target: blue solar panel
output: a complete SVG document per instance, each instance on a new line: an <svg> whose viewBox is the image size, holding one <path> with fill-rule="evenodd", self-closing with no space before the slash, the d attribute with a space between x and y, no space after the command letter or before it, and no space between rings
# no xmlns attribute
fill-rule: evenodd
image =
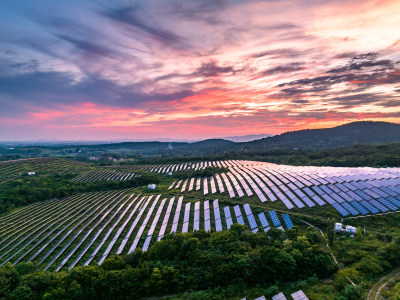
<svg viewBox="0 0 400 300"><path fill-rule="evenodd" d="M245 225L245 223L242 216L238 216L237 218L237 222L240 224Z"/></svg>
<svg viewBox="0 0 400 300"><path fill-rule="evenodd" d="M347 182L346 182L342 184L348 188L353 191L357 189L355 186Z"/></svg>
<svg viewBox="0 0 400 300"><path fill-rule="evenodd" d="M357 201L353 201L351 202L350 202L352 206L356 208L362 215L365 215L369 213L369 211L365 208L358 202Z"/></svg>
<svg viewBox="0 0 400 300"><path fill-rule="evenodd" d="M292 221L289 215L287 214L286 214L282 216L283 219L287 228L290 229L294 226Z"/></svg>
<svg viewBox="0 0 400 300"><path fill-rule="evenodd" d="M247 215L247 218L249 222L250 226L251 229L258 228L258 226L254 217L253 214L249 214L251 215Z"/></svg>
<svg viewBox="0 0 400 300"><path fill-rule="evenodd" d="M275 211L269 211L269 214L273 223L274 226L276 227L281 225L281 224Z"/></svg>
<svg viewBox="0 0 400 300"><path fill-rule="evenodd" d="M400 201L393 197L387 197L386 199L394 204L399 207L400 207Z"/></svg>
<svg viewBox="0 0 400 300"><path fill-rule="evenodd" d="M379 211L375 206L371 205L368 201L364 200L359 202L361 203L359 204L361 204L373 214L379 213Z"/></svg>
<svg viewBox="0 0 400 300"><path fill-rule="evenodd" d="M380 187L380 189L384 191L391 196L396 196L399 194L389 188L387 187Z"/></svg>
<svg viewBox="0 0 400 300"><path fill-rule="evenodd" d="M338 188L345 192L347 192L349 189L347 187L340 183L336 183L338 184L335 184Z"/></svg>
<svg viewBox="0 0 400 300"><path fill-rule="evenodd" d="M328 187L332 190L337 193L341 192L341 190L339 188L332 184L328 184Z"/></svg>
<svg viewBox="0 0 400 300"><path fill-rule="evenodd" d="M358 201L364 200L360 197L360 196L355 193L354 192L354 191L349 190L347 193L349 196Z"/></svg>
<svg viewBox="0 0 400 300"><path fill-rule="evenodd" d="M312 207L316 205L306 196L305 196L301 199L310 207Z"/></svg>
<svg viewBox="0 0 400 300"><path fill-rule="evenodd" d="M352 182L351 184L355 186L357 188L361 190L361 189L366 188L364 186L359 183L361 182Z"/></svg>
<svg viewBox="0 0 400 300"><path fill-rule="evenodd" d="M389 209L377 201L375 200L370 200L369 203L373 205L377 208L382 212L386 212L390 210Z"/></svg>
<svg viewBox="0 0 400 300"><path fill-rule="evenodd" d="M312 188L317 194L321 195L326 194L321 190L322 189L317 186L313 186Z"/></svg>
<svg viewBox="0 0 400 300"><path fill-rule="evenodd" d="M345 200L338 195L333 193L333 194L330 195L331 197L339 203L345 202L343 201ZM345 199L349 199L348 195Z"/></svg>
<svg viewBox="0 0 400 300"><path fill-rule="evenodd" d="M396 192L396 193L400 194L400 187L398 186L389 186L391 187L386 187L389 189Z"/></svg>
<svg viewBox="0 0 400 300"><path fill-rule="evenodd" d="M269 224L267 219L264 213L262 212L263 213L259 213L258 216L260 221L263 228L269 227Z"/></svg>
<svg viewBox="0 0 400 300"><path fill-rule="evenodd" d="M394 211L398 209L398 206L395 205L391 202L383 198L379 198L378 201L382 204L389 208L390 210Z"/></svg>
<svg viewBox="0 0 400 300"><path fill-rule="evenodd" d="M376 199L380 198L380 196L376 193L371 190L367 189L362 190L367 194Z"/></svg>
<svg viewBox="0 0 400 300"><path fill-rule="evenodd" d="M326 194L330 194L333 193L332 190L331 190L327 187L328 186L322 185L320 187Z"/></svg>
<svg viewBox="0 0 400 300"><path fill-rule="evenodd" d="M342 206L353 215L358 215L359 213L354 207L347 202L345 202L341 203Z"/></svg>
<svg viewBox="0 0 400 300"><path fill-rule="evenodd" d="M330 204L336 203L337 202L328 195L326 194L322 194L324 195L320 196Z"/></svg>
<svg viewBox="0 0 400 300"><path fill-rule="evenodd" d="M374 188L370 190L382 197L388 197L389 195L383 191L377 188Z"/></svg>
<svg viewBox="0 0 400 300"><path fill-rule="evenodd" d="M304 188L304 192L305 192L311 197L315 196L315 194L312 190L307 187Z"/></svg>
<svg viewBox="0 0 400 300"><path fill-rule="evenodd" d="M336 203L333 203L332 206L343 216L345 216L349 215L349 212L343 208L340 204Z"/></svg>
<svg viewBox="0 0 400 300"><path fill-rule="evenodd" d="M358 190L353 191L363 199L367 200L371 200L373 198L362 191L360 190Z"/></svg>

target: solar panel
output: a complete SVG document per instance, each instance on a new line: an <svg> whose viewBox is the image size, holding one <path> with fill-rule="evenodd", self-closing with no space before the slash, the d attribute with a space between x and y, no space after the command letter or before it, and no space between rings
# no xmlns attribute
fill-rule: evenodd
<svg viewBox="0 0 400 300"><path fill-rule="evenodd" d="M353 215L358 215L359 213L354 207L347 202L343 202L341 205L349 212Z"/></svg>
<svg viewBox="0 0 400 300"><path fill-rule="evenodd" d="M362 199L367 200L371 200L372 198L372 197L360 190L355 190L354 192L362 198Z"/></svg>
<svg viewBox="0 0 400 300"><path fill-rule="evenodd" d="M325 185L321 185L320 187L326 194L330 194L334 192L326 186Z"/></svg>
<svg viewBox="0 0 400 300"><path fill-rule="evenodd" d="M272 300L287 300L287 299L282 292L278 294L277 294L273 296L272 295Z"/></svg>
<svg viewBox="0 0 400 300"><path fill-rule="evenodd" d="M349 203L363 215L365 215L369 213L369 211L365 208L358 202L357 201L353 201Z"/></svg>
<svg viewBox="0 0 400 300"><path fill-rule="evenodd" d="M380 195L380 196L385 198L389 196L389 194L388 194L382 190L378 188L373 188L372 191L379 195Z"/></svg>
<svg viewBox="0 0 400 300"><path fill-rule="evenodd" d="M303 201L310 207L316 206L315 205L307 196L303 196L305 197L302 197L302 201Z"/></svg>
<svg viewBox="0 0 400 300"><path fill-rule="evenodd" d="M300 290L296 292L291 294L291 296L293 299L294 300L308 300L308 299L304 293L303 294L302 290Z"/></svg>
<svg viewBox="0 0 400 300"><path fill-rule="evenodd" d="M386 199L396 205L396 206L400 207L400 201L395 198L390 196L391 197L387 197Z"/></svg>
<svg viewBox="0 0 400 300"><path fill-rule="evenodd" d="M224 207L224 211L226 222L227 227L229 230L232 224L233 224L230 211L229 206L225 206L227 207Z"/></svg>
<svg viewBox="0 0 400 300"><path fill-rule="evenodd" d="M238 217L242 215L241 213L240 206L238 205L236 205L233 207L236 217Z"/></svg>
<svg viewBox="0 0 400 300"><path fill-rule="evenodd" d="M345 192L341 192L344 198L343 200L342 196L341 198L338 194L333 193L330 195L336 202L341 203L345 201L344 199L346 199L346 200L350 200L350 197L347 195L343 193Z"/></svg>
<svg viewBox="0 0 400 300"><path fill-rule="evenodd" d="M326 194L322 194L324 195L320 196L330 204L333 204L337 202L328 195Z"/></svg>
<svg viewBox="0 0 400 300"><path fill-rule="evenodd" d="M390 209L390 210L395 211L398 209L398 206L397 206L391 202L383 198L380 198L376 201L378 201L382 204Z"/></svg>
<svg viewBox="0 0 400 300"><path fill-rule="evenodd" d="M149 236L147 236L147 237L142 248L143 251L147 251L152 237L151 235Z"/></svg>
<svg viewBox="0 0 400 300"><path fill-rule="evenodd" d="M258 226L254 217L253 214L249 214L251 215L247 215L247 218L249 222L251 230L252 229L258 228Z"/></svg>
<svg viewBox="0 0 400 300"><path fill-rule="evenodd" d="M277 227L281 225L281 224L275 211L273 210L268 212L270 213L269 214L271 219L274 226Z"/></svg>
<svg viewBox="0 0 400 300"><path fill-rule="evenodd" d="M373 214L379 213L379 211L375 206L371 205L368 201L364 200L363 200L359 202L361 204Z"/></svg>
<svg viewBox="0 0 400 300"><path fill-rule="evenodd" d="M337 203L333 203L332 205L342 216L346 216L350 214L347 210L344 209L341 205Z"/></svg>
<svg viewBox="0 0 400 300"><path fill-rule="evenodd" d="M367 189L364 189L363 191L370 196L376 199L380 198L380 195L379 195L371 190Z"/></svg>
<svg viewBox="0 0 400 300"><path fill-rule="evenodd" d="M246 215L248 215L252 214L251 208L250 207L248 203L247 203L243 205L243 207L245 211Z"/></svg>
<svg viewBox="0 0 400 300"><path fill-rule="evenodd" d="M381 186L380 189L385 192L391 196L396 196L399 194L395 192L389 188L385 186Z"/></svg>
<svg viewBox="0 0 400 300"><path fill-rule="evenodd" d="M264 213L265 212L262 212L258 214L258 217L260 221L263 228L269 227L269 224L267 219Z"/></svg>
<svg viewBox="0 0 400 300"><path fill-rule="evenodd" d="M288 214L283 215L282 217L287 228L290 229L294 226L290 217Z"/></svg>
<svg viewBox="0 0 400 300"><path fill-rule="evenodd" d="M371 200L368 202L377 208L382 212L386 212L390 210L385 206L378 202L378 201L374 199L372 200Z"/></svg>
<svg viewBox="0 0 400 300"><path fill-rule="evenodd" d="M311 197L315 196L315 194L310 188L306 187L304 188L304 192L305 192Z"/></svg>
<svg viewBox="0 0 400 300"><path fill-rule="evenodd" d="M245 225L245 224L244 220L242 216L237 216L236 218L238 223L244 225Z"/></svg>

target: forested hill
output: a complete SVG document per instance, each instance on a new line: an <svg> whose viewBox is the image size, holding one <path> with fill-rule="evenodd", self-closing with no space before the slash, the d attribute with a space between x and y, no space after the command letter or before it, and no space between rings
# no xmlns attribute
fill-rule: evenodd
<svg viewBox="0 0 400 300"><path fill-rule="evenodd" d="M139 155L152 157L157 156L206 156L225 155L233 152L244 157L251 153L260 153L273 151L314 150L320 150L353 146L357 144L380 144L400 142L400 124L384 122L355 122L327 129L311 129L288 132L279 135L248 142L238 143L222 139L209 139L194 143L180 142L129 142L92 145L68 145L11 147L6 145L0 147L0 160L31 157L52 156L75 156L79 157L98 156L109 154L114 154L122 156Z"/></svg>
<svg viewBox="0 0 400 300"><path fill-rule="evenodd" d="M351 146L357 144L380 144L400 141L400 124L384 122L372 122L364 121L362 122L355 122L331 128L323 129L311 129L288 132L275 136L241 144L241 150L249 150L253 151L257 150L290 149L326 149Z"/></svg>

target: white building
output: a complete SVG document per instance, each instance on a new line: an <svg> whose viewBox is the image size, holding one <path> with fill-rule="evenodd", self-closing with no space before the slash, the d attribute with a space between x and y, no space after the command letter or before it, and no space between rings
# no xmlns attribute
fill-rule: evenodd
<svg viewBox="0 0 400 300"><path fill-rule="evenodd" d="M155 190L156 186L156 184L149 184L148 187L148 189L153 190Z"/></svg>
<svg viewBox="0 0 400 300"><path fill-rule="evenodd" d="M29 176L36 175L34 174L36 173L31 171L27 173L28 175Z"/></svg>
<svg viewBox="0 0 400 300"><path fill-rule="evenodd" d="M356 232L356 227L355 227L348 225L346 227L346 232L353 234L357 233Z"/></svg>
<svg viewBox="0 0 400 300"><path fill-rule="evenodd" d="M343 227L342 223L336 223L335 226L335 231L338 232L342 230L342 225Z"/></svg>

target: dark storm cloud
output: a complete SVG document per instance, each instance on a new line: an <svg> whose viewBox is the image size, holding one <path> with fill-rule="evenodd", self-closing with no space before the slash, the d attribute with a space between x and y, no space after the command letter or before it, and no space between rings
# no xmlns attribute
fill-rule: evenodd
<svg viewBox="0 0 400 300"><path fill-rule="evenodd" d="M356 106L374 103L380 102L380 101L384 100L384 96L378 94L370 93L363 93L361 94L355 94L337 97L335 97L328 100L331 102L333 102L340 105L349 106Z"/></svg>
<svg viewBox="0 0 400 300"><path fill-rule="evenodd" d="M366 54L361 54L353 56L346 65L336 67L328 71L328 73L338 73L356 71L360 71L366 68L379 67L380 70L390 70L394 68L395 62L387 59L377 60L379 53L364 53Z"/></svg>
<svg viewBox="0 0 400 300"><path fill-rule="evenodd" d="M226 2L222 1L208 0L204 0L202 1L177 1L175 2L171 1L170 12L176 15L181 18L184 18L188 20L195 20L202 21L208 24L215 25L223 23L223 19L218 15L224 10L226 6Z"/></svg>
<svg viewBox="0 0 400 300"><path fill-rule="evenodd" d="M76 49L81 51L88 55L88 57L95 56L102 56L110 58L120 58L124 56L128 58L127 56L117 51L115 51L109 48L88 40L81 39L77 39L69 36L63 35L57 35L58 38L63 40L73 45Z"/></svg>
<svg viewBox="0 0 400 300"><path fill-rule="evenodd" d="M290 86L294 86L298 85L303 86L308 85L312 85L316 86L321 85L329 86L333 84L344 82L347 82L355 78L355 76L351 74L347 74L349 75L319 76L311 78L306 78L293 81L284 83L278 85L278 87Z"/></svg>
<svg viewBox="0 0 400 300"><path fill-rule="evenodd" d="M171 32L157 28L154 24L150 25L149 19L147 22L143 20L143 16L140 16L140 13L137 8L133 7L125 7L123 8L115 9L107 11L103 11L102 14L107 17L116 22L123 25L126 28L135 32L144 34L154 40L156 40L166 44L177 45L182 43L183 39L177 35Z"/></svg>
<svg viewBox="0 0 400 300"><path fill-rule="evenodd" d="M4 57L6 58L0 58L0 74L8 74L24 72L34 72L38 70L40 64L38 60L34 59L31 59L27 61L17 61Z"/></svg>
<svg viewBox="0 0 400 300"><path fill-rule="evenodd" d="M260 75L272 75L281 73L285 73L299 71L304 69L304 65L303 67L302 63L296 62L288 64L282 65L280 65L266 70L261 72Z"/></svg>
<svg viewBox="0 0 400 300"><path fill-rule="evenodd" d="M146 94L135 92L135 86L121 86L111 81L93 77L87 78L79 82L74 82L72 78L65 73L57 72L35 72L9 77L0 77L0 90L2 94L8 94L15 98L17 98L33 104L39 107L49 107L59 104L71 104L85 102L89 102L103 105L130 108L134 108L150 101L155 101L166 102L183 98L194 94L190 90L183 90L177 93L163 94Z"/></svg>
<svg viewBox="0 0 400 300"><path fill-rule="evenodd" d="M210 62L206 63L203 63L192 75L192 76L211 77L221 75L219 74L233 73L235 72L234 68L231 66L222 67L217 65L216 62Z"/></svg>
<svg viewBox="0 0 400 300"><path fill-rule="evenodd" d="M363 69L363 68L378 67L376 66L381 67L385 69L393 69L394 65L394 63L390 60L373 60L369 61L352 62L344 66L336 68L333 69L328 71L328 73L336 73L354 71L359 71Z"/></svg>
<svg viewBox="0 0 400 300"><path fill-rule="evenodd" d="M284 48L282 49L273 49L255 53L251 55L247 56L247 58L254 59L263 57L276 58L281 57L285 58L290 58L301 57L301 56L306 54L312 52L312 50L299 50L292 48Z"/></svg>

